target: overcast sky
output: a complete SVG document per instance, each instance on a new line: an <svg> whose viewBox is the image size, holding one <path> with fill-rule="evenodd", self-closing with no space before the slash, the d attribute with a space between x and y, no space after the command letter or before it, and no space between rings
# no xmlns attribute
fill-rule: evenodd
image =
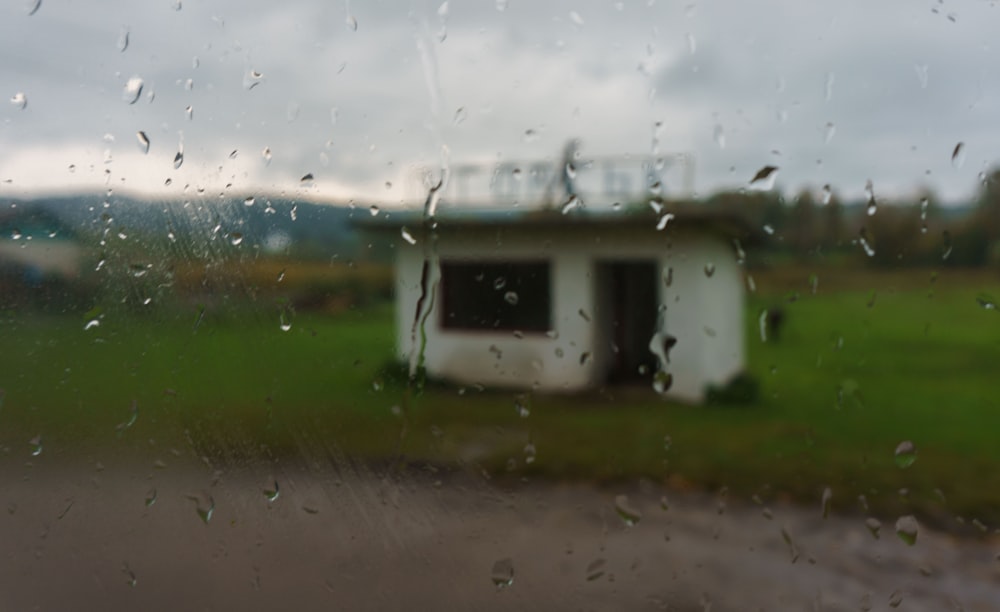
<svg viewBox="0 0 1000 612"><path fill-rule="evenodd" d="M283 192L301 197L353 197L386 205L421 199L420 167L440 167L445 146L450 165L558 159L566 140L579 137L582 158L688 154L694 161L692 186L697 193L744 186L766 164L780 167L776 185L787 193L829 184L845 198L861 197L868 178L881 198L893 198L929 185L947 200L960 201L975 193L979 173L998 162L1000 134L1000 53L995 49L1000 9L986 0L840 0L836 2L717 0L536 1L532 0L371 1L155 0L43 0L32 15L37 0L11 0L0 7L0 197L18 197L55 190L111 186L119 190L177 195L193 191L247 193ZM130 104L125 88L136 76L143 81L139 99ZM683 189L680 174L667 172L666 194ZM964 143L961 164L952 161L957 143ZM149 137L148 154L136 136L141 130Z"/></svg>

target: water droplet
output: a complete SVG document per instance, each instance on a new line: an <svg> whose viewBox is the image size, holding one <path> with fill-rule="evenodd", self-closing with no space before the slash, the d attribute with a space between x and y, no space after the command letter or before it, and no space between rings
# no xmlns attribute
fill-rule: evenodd
<svg viewBox="0 0 1000 612"><path fill-rule="evenodd" d="M371 205L369 208L369 212L372 217L374 217L378 215L380 211L379 207L376 205Z"/></svg>
<svg viewBox="0 0 1000 612"><path fill-rule="evenodd" d="M689 54L694 55L697 49L696 40L695 36L691 33L689 31L686 35L687 44L688 46Z"/></svg>
<svg viewBox="0 0 1000 612"><path fill-rule="evenodd" d="M630 502L627 495L618 495L615 499L615 511L627 527L631 527L638 523L642 517L642 513L634 506Z"/></svg>
<svg viewBox="0 0 1000 612"><path fill-rule="evenodd" d="M352 14L348 13L345 19L346 26L352 31L357 31L358 27L358 22L356 18Z"/></svg>
<svg viewBox="0 0 1000 612"><path fill-rule="evenodd" d="M831 72L827 73L825 83L825 99L828 103L832 98L834 85L835 81L835 74Z"/></svg>
<svg viewBox="0 0 1000 612"><path fill-rule="evenodd" d="M148 137L144 131L138 131L136 135L139 148L145 154L149 152L150 146L150 141Z"/></svg>
<svg viewBox="0 0 1000 612"><path fill-rule="evenodd" d="M270 165L272 158L272 153L270 147L265 147L262 151L262 157L264 161L265 165Z"/></svg>
<svg viewBox="0 0 1000 612"><path fill-rule="evenodd" d="M196 502L196 512L199 517L206 525L210 523L215 509L215 505L214 498L209 497L207 506L203 506L200 499L197 497L189 496L190 499Z"/></svg>
<svg viewBox="0 0 1000 612"><path fill-rule="evenodd" d="M510 0L496 0L496 9L500 12L504 12L508 6Z"/></svg>
<svg viewBox="0 0 1000 612"><path fill-rule="evenodd" d="M493 285L495 290L500 290L504 288L506 284L506 278L501 276L502 277L497 277L494 281Z"/></svg>
<svg viewBox="0 0 1000 612"><path fill-rule="evenodd" d="M789 531L788 530L787 526L782 526L780 531L782 538L785 542L789 550L790 557L793 564L798 560L799 552Z"/></svg>
<svg viewBox="0 0 1000 612"><path fill-rule="evenodd" d="M99 326L101 324L100 323L99 319L95 318L96 319L92 319L85 324L84 330L86 331Z"/></svg>
<svg viewBox="0 0 1000 612"><path fill-rule="evenodd" d="M868 257L872 257L875 255L875 251L871 243L867 230L863 226L859 233L859 242Z"/></svg>
<svg viewBox="0 0 1000 612"><path fill-rule="evenodd" d="M129 265L129 271L133 277L140 278L146 275L151 267L151 264L145 264L138 263Z"/></svg>
<svg viewBox="0 0 1000 612"><path fill-rule="evenodd" d="M314 176L312 173L308 173L302 176L300 180L300 184L307 185L311 185L314 180Z"/></svg>
<svg viewBox="0 0 1000 612"><path fill-rule="evenodd" d="M128 47L129 43L129 39L130 33L126 27L121 28L117 42L117 48L120 52L124 52Z"/></svg>
<svg viewBox="0 0 1000 612"><path fill-rule="evenodd" d="M182 0L174 0L173 5L174 10L177 11L181 11L182 9Z"/></svg>
<svg viewBox="0 0 1000 612"><path fill-rule="evenodd" d="M706 277L710 278L714 275L715 271L715 264L711 262L707 262L704 267L704 272Z"/></svg>
<svg viewBox="0 0 1000 612"><path fill-rule="evenodd" d="M779 168L775 166L768 165L761 168L748 183L752 189L764 191L768 191L773 188Z"/></svg>
<svg viewBox="0 0 1000 612"><path fill-rule="evenodd" d="M661 231L667 227L667 226L676 216L672 213L667 213L661 216L656 226L656 229Z"/></svg>
<svg viewBox="0 0 1000 612"><path fill-rule="evenodd" d="M867 206L866 211L868 216L873 216L877 211L877 201L874 192L872 180L868 179L865 186L865 193L867 200Z"/></svg>
<svg viewBox="0 0 1000 612"><path fill-rule="evenodd" d="M146 507L150 507L156 503L157 499L157 490L154 488L148 492L146 497L144 503Z"/></svg>
<svg viewBox="0 0 1000 612"><path fill-rule="evenodd" d="M956 169L960 169L964 164L966 156L965 153L965 146L964 142L958 142L954 148L951 157L952 166Z"/></svg>
<svg viewBox="0 0 1000 612"><path fill-rule="evenodd" d="M832 190L830 184L825 184L822 189L821 200L823 205L828 205L832 198Z"/></svg>
<svg viewBox="0 0 1000 612"><path fill-rule="evenodd" d="M41 435L38 435L29 440L29 444L31 447L31 456L38 456L42 453L43 447L42 442Z"/></svg>
<svg viewBox="0 0 1000 612"><path fill-rule="evenodd" d="M526 143L530 143L537 142L540 137L538 133L535 129L527 129L524 133L523 141Z"/></svg>
<svg viewBox="0 0 1000 612"><path fill-rule="evenodd" d="M286 269L282 269L278 274L277 279L276 277L276 282L280 283L284 280L286 273Z"/></svg>
<svg viewBox="0 0 1000 612"><path fill-rule="evenodd" d="M890 607L895 609L899 607L903 601L903 597L902 593L898 590L896 590L890 595L889 602Z"/></svg>
<svg viewBox="0 0 1000 612"><path fill-rule="evenodd" d="M290 313L287 309L283 309L279 315L279 326L282 331L286 332L290 330L292 326L292 318Z"/></svg>
<svg viewBox="0 0 1000 612"><path fill-rule="evenodd" d="M496 561L493 565L491 571L491 579L498 591L508 588L513 584L514 578L514 570L512 561L509 557Z"/></svg>
<svg viewBox="0 0 1000 612"><path fill-rule="evenodd" d="M907 440L900 443L896 448L894 453L895 457L894 459L897 466L902 469L909 468L916 460L916 448L912 441Z"/></svg>
<svg viewBox="0 0 1000 612"><path fill-rule="evenodd" d="M865 520L865 525L873 537L873 538L877 540L880 538L880 533L881 523L877 518L870 517Z"/></svg>
<svg viewBox="0 0 1000 612"><path fill-rule="evenodd" d="M243 82L243 86L247 91L251 90L263 82L263 74L254 69L249 69L244 75Z"/></svg>
<svg viewBox="0 0 1000 612"><path fill-rule="evenodd" d="M922 65L918 64L913 66L919 81L921 89L926 89L928 85L928 65L924 64Z"/></svg>
<svg viewBox="0 0 1000 612"><path fill-rule="evenodd" d="M255 203L255 197L253 196L249 196L244 199L244 205L248 207L252 207Z"/></svg>
<svg viewBox="0 0 1000 612"><path fill-rule="evenodd" d="M244 238L243 234L239 232L233 232L229 234L230 243L234 246L239 246L242 242Z"/></svg>
<svg viewBox="0 0 1000 612"><path fill-rule="evenodd" d="M774 235L775 231L773 227L769 224L765 224L762 228L765 233L769 235Z"/></svg>
<svg viewBox="0 0 1000 612"><path fill-rule="evenodd" d="M415 245L417 241L411 234L406 227L402 227L400 231L401 232L401 236L405 241L411 245Z"/></svg>
<svg viewBox="0 0 1000 612"><path fill-rule="evenodd" d="M454 117L454 123L456 126L462 124L467 118L468 113L464 107L459 107L456 111Z"/></svg>
<svg viewBox="0 0 1000 612"><path fill-rule="evenodd" d="M828 518L830 510L832 498L832 491L830 487L826 487L823 491L821 499L821 514L823 519Z"/></svg>
<svg viewBox="0 0 1000 612"><path fill-rule="evenodd" d="M910 546L915 545L918 535L919 526L916 518L912 515L903 515L896 521L895 528L897 536L905 543Z"/></svg>
<svg viewBox="0 0 1000 612"><path fill-rule="evenodd" d="M663 371L657 371L653 378L653 388L656 393L661 394L666 393L671 388L673 381L673 377L671 373Z"/></svg>
<svg viewBox="0 0 1000 612"><path fill-rule="evenodd" d="M943 243L942 250L942 260L945 261L948 259L952 252L953 246L950 234L948 230L944 230L942 236Z"/></svg>
<svg viewBox="0 0 1000 612"><path fill-rule="evenodd" d="M831 122L827 122L825 128L824 144L829 144L832 140L835 135L836 131L835 125Z"/></svg>
<svg viewBox="0 0 1000 612"><path fill-rule="evenodd" d="M569 14L569 18L573 24L579 27L584 25L584 21L581 15L575 11L571 11Z"/></svg>
<svg viewBox="0 0 1000 612"><path fill-rule="evenodd" d="M143 79L137 76L132 76L126 83L122 93L122 100L130 104L135 104L141 95L143 89L144 83Z"/></svg>
<svg viewBox="0 0 1000 612"><path fill-rule="evenodd" d="M19 240L23 237L23 233L17 228L13 228L11 232L11 239L14 240Z"/></svg>
<svg viewBox="0 0 1000 612"><path fill-rule="evenodd" d="M273 489L266 489L262 491L267 500L272 503L278 499L279 495L279 486L277 481L274 481L274 485Z"/></svg>
<svg viewBox="0 0 1000 612"><path fill-rule="evenodd" d="M184 161L184 156L183 151L179 151L175 155L173 161L173 165L174 169L179 169L182 165Z"/></svg>
<svg viewBox="0 0 1000 612"><path fill-rule="evenodd" d="M509 291L504 294L504 299L508 304L513 305L517 305L519 298L517 293L513 291Z"/></svg>
<svg viewBox="0 0 1000 612"><path fill-rule="evenodd" d="M583 208L583 202L577 195L573 194L568 199L563 205L561 209L561 214L565 215L575 210Z"/></svg>
<svg viewBox="0 0 1000 612"><path fill-rule="evenodd" d="M27 104L27 99L26 95L22 92L16 92L10 99L10 103L17 108L22 110L26 108Z"/></svg>
<svg viewBox="0 0 1000 612"><path fill-rule="evenodd" d="M129 586L134 588L137 584L137 579L134 573L129 567L127 563L123 563L122 570L123 574L125 574L127 578L127 583Z"/></svg>
<svg viewBox="0 0 1000 612"><path fill-rule="evenodd" d="M713 138L717 146L721 149L725 149L726 145L726 138L724 129L721 124L715 124L713 131Z"/></svg>
<svg viewBox="0 0 1000 612"><path fill-rule="evenodd" d="M764 309L759 313L758 320L759 334L762 342L767 342L768 317L768 309Z"/></svg>
<svg viewBox="0 0 1000 612"><path fill-rule="evenodd" d="M989 295L984 293L980 293L976 298L977 303L985 310L997 310L998 306L996 301Z"/></svg>
<svg viewBox="0 0 1000 612"><path fill-rule="evenodd" d="M33 16L40 8L43 0L27 0L25 5L28 16Z"/></svg>

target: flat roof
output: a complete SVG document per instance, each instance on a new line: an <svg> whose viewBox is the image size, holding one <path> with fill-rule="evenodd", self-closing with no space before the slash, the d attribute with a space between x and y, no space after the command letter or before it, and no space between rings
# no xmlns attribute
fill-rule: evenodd
<svg viewBox="0 0 1000 612"><path fill-rule="evenodd" d="M447 208L433 217L438 229L509 228L543 228L608 229L613 227L663 229L670 227L705 228L729 235L743 235L751 229L745 216L735 211L709 205L665 203L658 212L651 207L621 211L577 209L564 214L556 209L508 210ZM405 209L392 211L382 210L377 215L353 219L352 223L361 230L398 230L404 226L414 231L423 228L426 220L421 210Z"/></svg>

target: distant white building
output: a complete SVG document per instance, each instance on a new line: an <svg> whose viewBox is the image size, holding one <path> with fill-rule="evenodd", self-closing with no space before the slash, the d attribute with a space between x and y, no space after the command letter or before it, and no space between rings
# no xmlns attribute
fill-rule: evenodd
<svg viewBox="0 0 1000 612"><path fill-rule="evenodd" d="M645 215L563 215L553 211L511 215L466 214L439 217L432 232L417 215L397 214L365 223L366 227L392 231L396 244L397 347L401 359L415 358L423 348L423 363L428 375L464 384L552 391L579 391L616 383L641 382L652 384L657 372L665 371L672 378L665 395L684 401L700 402L709 384L724 384L744 368L744 281L732 239L741 227L738 220L694 207L680 211L660 230L660 218Z"/></svg>

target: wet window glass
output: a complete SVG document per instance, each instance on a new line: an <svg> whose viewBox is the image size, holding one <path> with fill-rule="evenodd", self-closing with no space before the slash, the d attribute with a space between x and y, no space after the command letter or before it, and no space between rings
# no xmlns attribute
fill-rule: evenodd
<svg viewBox="0 0 1000 612"><path fill-rule="evenodd" d="M109 1L13 0L0 7L0 506L0 610L344 609L995 610L1000 599L997 372L1000 361L1000 164L995 150L999 90L994 1L950 0L817 3L647 0Z"/></svg>

